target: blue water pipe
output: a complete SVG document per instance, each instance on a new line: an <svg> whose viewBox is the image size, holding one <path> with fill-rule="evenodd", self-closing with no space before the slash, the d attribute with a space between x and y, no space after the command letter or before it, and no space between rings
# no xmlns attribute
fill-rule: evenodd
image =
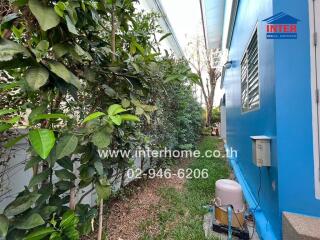
<svg viewBox="0 0 320 240"><path fill-rule="evenodd" d="M250 212L253 214L256 224L257 233L258 233L261 239L273 240L277 240L276 235L275 235L271 226L261 209L257 202L248 185L241 171L236 158L229 158L230 165L232 166L235 175L237 180L241 186L243 191L244 196L249 207ZM225 145L225 148L228 149L228 145Z"/></svg>
<svg viewBox="0 0 320 240"><path fill-rule="evenodd" d="M227 209L228 213L228 240L232 240L232 219L233 211L232 206L229 205Z"/></svg>

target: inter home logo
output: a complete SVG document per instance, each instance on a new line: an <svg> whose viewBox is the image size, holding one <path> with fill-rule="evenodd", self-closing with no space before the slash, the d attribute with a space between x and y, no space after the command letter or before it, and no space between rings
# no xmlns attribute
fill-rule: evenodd
<svg viewBox="0 0 320 240"><path fill-rule="evenodd" d="M266 28L266 38L269 39L297 39L297 24L300 20L282 12L279 13L271 17L267 18L263 20L267 23Z"/></svg>

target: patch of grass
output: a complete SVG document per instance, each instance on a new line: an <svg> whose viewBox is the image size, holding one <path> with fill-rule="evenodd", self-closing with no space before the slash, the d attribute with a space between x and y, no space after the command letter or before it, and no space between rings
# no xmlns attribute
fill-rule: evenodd
<svg viewBox="0 0 320 240"><path fill-rule="evenodd" d="M160 233L155 237L149 236L147 232L144 232L143 240L161 240L165 239L184 240L198 240L205 239L203 227L203 217L208 211L203 207L210 204L214 195L214 188L216 180L228 177L229 171L226 161L222 158L207 157L200 157L192 161L189 168L194 169L208 169L208 178L192 179L188 179L185 184L184 189L181 191L168 187L162 188L159 193L165 207L158 212L157 220L160 228ZM208 136L203 138L203 140L199 143L198 148L203 156L206 150L210 150L221 149L221 142L219 139Z"/></svg>
<svg viewBox="0 0 320 240"><path fill-rule="evenodd" d="M145 220L142 222L141 222L139 226L140 230L144 231L146 229L152 225L153 224L151 219L147 219Z"/></svg>

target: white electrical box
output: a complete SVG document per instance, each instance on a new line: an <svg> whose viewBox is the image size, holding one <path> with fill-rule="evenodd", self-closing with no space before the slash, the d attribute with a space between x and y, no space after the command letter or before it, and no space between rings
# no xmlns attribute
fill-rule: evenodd
<svg viewBox="0 0 320 240"><path fill-rule="evenodd" d="M252 142L252 151L253 163L258 167L270 167L271 165L271 146L270 148L271 142L271 138L267 136L251 136Z"/></svg>

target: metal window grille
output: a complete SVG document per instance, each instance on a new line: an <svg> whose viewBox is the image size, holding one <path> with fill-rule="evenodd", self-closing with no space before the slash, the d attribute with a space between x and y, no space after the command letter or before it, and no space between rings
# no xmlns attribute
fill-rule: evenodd
<svg viewBox="0 0 320 240"><path fill-rule="evenodd" d="M259 107L260 103L259 82L259 72L258 65L259 67L258 54L258 45L257 30L255 30L241 62L241 95L242 111L245 112L250 111Z"/></svg>

